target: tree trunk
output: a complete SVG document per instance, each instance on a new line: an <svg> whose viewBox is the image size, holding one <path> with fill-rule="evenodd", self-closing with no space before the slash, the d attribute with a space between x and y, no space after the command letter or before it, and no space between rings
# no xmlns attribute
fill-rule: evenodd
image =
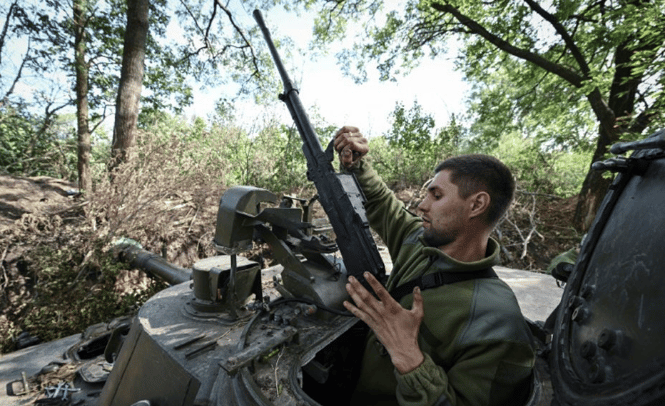
<svg viewBox="0 0 665 406"><path fill-rule="evenodd" d="M139 111L139 105L143 79L146 42L149 26L148 22L149 4L148 0L128 0L127 19L127 24L124 42L123 58L120 81L116 104L116 110L112 148L112 157L110 165L111 169L128 160L130 152L136 141L136 130Z"/></svg>
<svg viewBox="0 0 665 406"><path fill-rule="evenodd" d="M636 120L633 116L635 108L635 101L638 87L643 79L642 75L634 73L631 64L631 59L636 50L629 47L635 40L628 40L617 47L614 60L615 72L606 108L602 109L596 108L596 99L593 94L588 97L600 123L599 130L599 135L591 163L604 159L611 145L619 141L621 134L630 131L642 132L648 121L649 114L641 115ZM610 179L603 178L603 173L589 169L579 196L573 223L583 231L588 230L594 219L596 212L606 193L610 184ZM652 44L648 44L640 49L647 49Z"/></svg>
<svg viewBox="0 0 665 406"><path fill-rule="evenodd" d="M73 8L74 16L75 38L75 60L76 80L75 89L76 93L78 146L77 150L78 162L78 166L79 188L81 192L91 192L92 184L90 169L91 139L88 118L89 111L88 104L88 83L89 69L86 60L86 28L87 0L74 0Z"/></svg>
<svg viewBox="0 0 665 406"><path fill-rule="evenodd" d="M593 221L596 213L608 189L610 183L610 179L604 177L602 172L593 170L590 166L584 181L579 195L574 218L574 223L577 228L587 232ZM599 130L599 134L596 146L591 163L602 160L608 151L609 146L613 143L602 127Z"/></svg>

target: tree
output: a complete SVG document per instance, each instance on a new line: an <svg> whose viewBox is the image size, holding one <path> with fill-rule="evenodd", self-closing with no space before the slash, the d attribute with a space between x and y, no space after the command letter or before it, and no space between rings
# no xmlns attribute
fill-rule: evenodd
<svg viewBox="0 0 665 406"><path fill-rule="evenodd" d="M126 160L131 147L135 144L137 122L139 111L139 105L143 79L147 36L149 26L148 22L149 4L148 0L128 0L127 15L127 27L125 33L122 68L116 104L116 110L112 149L112 166Z"/></svg>
<svg viewBox="0 0 665 406"><path fill-rule="evenodd" d="M31 175L54 175L49 165L65 156L59 150L60 145L58 135L62 134L56 126L59 111L71 103L67 97L61 97L60 87L50 74L53 72L53 55L43 44L45 35L53 25L51 20L38 5L25 5L15 0L10 4L0 6L0 12L5 18L0 31L0 138L0 167L3 171ZM28 93L19 89L29 86L34 86L37 81L48 84L49 91L37 90Z"/></svg>
<svg viewBox="0 0 665 406"><path fill-rule="evenodd" d="M124 38L127 4L125 0L76 0L69 6L52 1L32 6L15 1L10 5L0 7L0 12L7 17L1 33L0 56L7 53L1 49L21 49L25 40L29 45L20 66L13 71L17 73L13 84L8 81L10 70L6 69L11 58L1 60L3 71L1 87L5 106L12 102L12 111L27 110L33 121L39 118L38 109L43 111L43 125L35 128L48 130L57 119L59 110L73 105L77 107L77 141L79 156L79 181L82 191L90 188L90 137L112 112L116 99L120 73L122 39ZM150 64L144 85L151 93L144 101L145 110L168 110L179 112L191 102L191 89L185 82L185 73L174 69L175 54L165 41L148 36L147 54ZM164 38L169 16L165 13L166 1L155 0L151 2L154 35ZM17 83L30 74L36 75L38 79L25 80L23 84L40 90L31 92L32 98L24 91L18 94L14 91ZM40 132L32 132L32 137L37 140L42 136ZM60 85L63 90L53 97ZM23 162L35 162L30 157Z"/></svg>
<svg viewBox="0 0 665 406"><path fill-rule="evenodd" d="M248 11L260 6L266 12L280 2L248 1L243 2L240 9L232 9L228 3L217 0L202 2L194 0L181 0L179 8L174 11L183 29L183 38L186 42L178 46L178 53L184 56L178 61L179 68L187 71L203 86L225 84L232 82L237 83L237 97L253 96L257 102L262 103L267 99L274 100L274 96L281 88L281 82L275 72L271 56L265 46L262 34L253 19L248 22L242 23L244 15ZM290 40L274 35L273 38L284 59L290 56ZM266 13L265 17L268 22L270 16Z"/></svg>
<svg viewBox="0 0 665 406"><path fill-rule="evenodd" d="M405 109L403 104L397 103L391 115L393 119L393 123L391 128L386 136L390 143L399 147L409 153L417 152L423 145L428 145L431 140L431 135L435 126L435 119L429 114L423 113L422 108L415 100L413 105L409 111Z"/></svg>
<svg viewBox="0 0 665 406"><path fill-rule="evenodd" d="M88 86L89 74L89 65L86 59L87 39L87 23L89 15L88 8L88 0L74 0L73 5L74 54L75 83L77 118L77 136L78 140L77 145L79 189L83 192L91 192L92 188L92 181L90 172L91 138L89 124Z"/></svg>
<svg viewBox="0 0 665 406"><path fill-rule="evenodd" d="M145 3L149 8L149 30L142 46L132 39L123 48L128 3L125 0L75 0L69 6L61 2L48 1L45 4L25 5L18 1L0 6L0 15L7 17L0 26L0 96L5 107L12 103L11 113L29 109L30 129L39 115L34 110L41 109L44 113L43 126L47 130L57 118L58 110L74 105L77 106L77 142L79 155L79 181L82 190L91 189L89 177L91 137L105 118L114 113L115 104L119 106L115 145L124 151L133 143L125 124L142 120L158 110L179 113L192 102L191 77L199 83L219 85L231 81L241 84L237 89L239 94L256 96L264 101L267 93L273 100L279 83L277 76L272 74L272 61L265 48L252 46L257 42L262 43L262 36L253 21L244 25L245 3L239 17L238 10L229 9L228 4L217 0L210 2L155 0ZM117 51L122 48L126 52L142 47L145 55L143 64L130 63L134 67L143 66L143 80L135 80L127 93L128 75L120 86L122 54ZM27 74L36 73L39 79L23 82L34 87L57 89L63 86L57 100L48 93L41 99L23 99L25 92L18 94L14 91ZM7 61L21 61L16 56L7 59L7 50L21 49L16 45L27 39L29 49L22 55L22 63L10 71ZM175 39L170 31L167 39L167 27L177 17L182 28L182 35ZM142 89L140 110L136 90ZM36 131L30 134L34 140L40 137ZM32 95L41 95L41 91L34 91ZM31 157L22 161L32 163Z"/></svg>
<svg viewBox="0 0 665 406"><path fill-rule="evenodd" d="M375 60L384 79L414 65L424 55L436 56L446 51L449 39L456 38L462 45L458 62L469 78L482 82L496 78L499 69L522 94L538 91L547 98L537 105L560 106L562 116L579 114L576 122L583 122L583 114L592 114L597 125L593 161L604 158L609 145L625 138L634 138L651 126L662 124L663 90L665 79L665 4L662 0L588 1L559 0L546 7L532 0L507 0L492 2L428 0L410 0L398 11L391 11L382 19L379 1L350 0L325 2L317 22L316 32L321 43L340 37L349 19L359 19L365 11L372 16L367 21L385 21L381 24L365 24L364 38L342 56L348 59L356 58L357 75L362 80L365 61ZM609 183L600 174L590 170L582 186L576 219L583 228L588 227ZM508 101L508 105L518 117L537 116L541 110L535 110L532 104ZM499 98L483 100L494 107L506 102ZM585 111L579 112L581 98L585 101ZM504 117L503 123L510 123L514 116ZM562 138L575 137L579 134L569 134ZM499 89L490 85L488 89Z"/></svg>
<svg viewBox="0 0 665 406"><path fill-rule="evenodd" d="M246 29L237 20L237 13L221 1L201 2L182 0L172 12L177 17L182 29L182 40L171 47L163 47L148 35L147 26L140 25L135 11L128 10L128 22L124 47L122 76L117 99L113 146L114 165L125 160L125 155L134 144L136 123L140 121L139 106L141 83L139 58L141 51L146 56L164 54L161 50L168 49L168 58L161 57L162 64L147 64L145 75L153 85L148 87L150 94L147 99L157 101L171 98L175 103L174 111L181 111L182 106L191 103L191 89L174 98L169 83L162 81L165 69L183 82L188 74L203 84L219 84L230 79L240 84L237 94L251 94L259 98L268 92L273 95L276 81L269 75L260 74L263 70L272 71L272 61L266 52L256 50L252 43L261 37L257 27ZM129 7L137 7L136 3L144 3L141 7L147 14L148 4L152 13L156 2L149 3L145 0L128 0ZM157 34L164 34L165 21L171 18L164 14L157 18L150 18L161 22ZM154 102L152 107L141 109L147 116L167 106L157 106Z"/></svg>

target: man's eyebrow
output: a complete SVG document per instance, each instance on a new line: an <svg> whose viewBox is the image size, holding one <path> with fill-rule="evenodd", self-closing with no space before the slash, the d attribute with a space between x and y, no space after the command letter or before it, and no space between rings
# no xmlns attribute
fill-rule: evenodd
<svg viewBox="0 0 665 406"><path fill-rule="evenodd" d="M429 192L434 192L438 190L442 190L440 186L436 185L431 185L433 186L429 186L427 190Z"/></svg>

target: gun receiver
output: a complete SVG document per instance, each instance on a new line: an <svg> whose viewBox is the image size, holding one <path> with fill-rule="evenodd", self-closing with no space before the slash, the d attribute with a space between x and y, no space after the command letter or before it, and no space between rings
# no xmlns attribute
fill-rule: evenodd
<svg viewBox="0 0 665 406"><path fill-rule="evenodd" d="M306 158L308 169L308 179L313 182L318 192L320 203L328 216L336 236L336 242L342 256L348 274L364 282L363 271L371 272L382 284L385 280L385 267L370 232L364 204L365 198L353 174L336 173L333 168L333 145L332 141L324 152L316 134L300 101L297 90L293 85L283 65L259 10L255 10L253 14L264 36L284 85L284 91L279 97L287 106L303 142L303 152Z"/></svg>

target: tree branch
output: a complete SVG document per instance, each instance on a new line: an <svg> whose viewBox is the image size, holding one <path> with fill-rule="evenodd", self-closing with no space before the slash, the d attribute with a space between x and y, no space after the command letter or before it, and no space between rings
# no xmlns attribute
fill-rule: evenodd
<svg viewBox="0 0 665 406"><path fill-rule="evenodd" d="M181 0L181 4L185 9L190 16L196 27L202 35L206 35L204 33L204 30L199 26L198 22L187 4L186 3L185 1Z"/></svg>
<svg viewBox="0 0 665 406"><path fill-rule="evenodd" d="M581 88L586 80L590 79L585 75L581 75L574 71L561 65L550 61L537 54L521 48L514 46L498 36L489 32L477 22L462 13L456 8L449 4L435 3L431 6L441 12L450 14L454 17L463 25L470 29L473 34L479 35L503 51L518 58L522 59L560 77L577 88ZM608 135L615 134L617 130L614 126L615 122L615 115L603 98L597 86L590 92L586 96L593 110L601 125Z"/></svg>
<svg viewBox="0 0 665 406"><path fill-rule="evenodd" d="M44 119L42 125L36 133L39 137L46 133L52 121L53 116L60 110L72 104L68 102L51 109L53 102L48 102L44 110Z"/></svg>
<svg viewBox="0 0 665 406"><path fill-rule="evenodd" d="M212 13L206 25L205 29L199 25L193 13L182 0L180 1L185 8L193 21L196 28L202 36L204 45L191 52L187 52L185 56L179 61L181 62L187 59L191 56L200 54L202 51L212 49L213 45L210 41L210 32L217 14L217 7L226 13L229 21L242 40L242 45L228 44L221 46L221 51L212 54L213 58L225 54L228 49L249 49L251 56L252 65L254 66L254 71L251 76L255 76L259 72L258 59L251 44L242 28L235 22L232 12L219 0L214 0L214 4Z"/></svg>
<svg viewBox="0 0 665 406"><path fill-rule="evenodd" d="M556 31L561 37L573 56L585 77L589 77L590 69L586 60L572 38L568 33L564 26L560 23L556 17L549 13L533 0L525 0L529 7L553 26Z"/></svg>
<svg viewBox="0 0 665 406"><path fill-rule="evenodd" d="M650 109L646 109L640 113L630 126L628 130L629 132L637 134L641 134L646 128L651 121L653 117L657 115L657 113Z"/></svg>
<svg viewBox="0 0 665 406"><path fill-rule="evenodd" d="M106 118L106 117L110 116L110 113L107 113L107 109L109 108L109 105L105 104L100 118L99 119L96 124L94 124L90 131L91 134L95 132L97 128L101 125Z"/></svg>
<svg viewBox="0 0 665 406"><path fill-rule="evenodd" d="M0 105L7 101L8 97L12 94L16 85L20 79L22 75L22 71L25 65L29 59L29 55L31 47L31 40L29 37L28 41L28 45L25 56L23 58L21 64L15 77L11 85L0 102Z"/></svg>
<svg viewBox="0 0 665 406"><path fill-rule="evenodd" d="M552 62L535 53L515 46L496 35L489 32L477 22L469 17L461 13L459 9L452 6L453 5L434 2L431 6L438 11L450 14L457 19L460 23L468 28L474 34L479 35L494 45L501 50L516 57L532 63L547 71L557 75L579 89L582 85L586 77L570 69L558 64Z"/></svg>
<svg viewBox="0 0 665 406"><path fill-rule="evenodd" d="M2 32L0 35L0 66L2 65L1 61L2 53L9 25L12 15L17 7L17 1L19 0L15 0L10 6L6 17L5 23L3 27Z"/></svg>
<svg viewBox="0 0 665 406"><path fill-rule="evenodd" d="M259 71L258 63L258 59L255 54L252 46L250 42L245 35L244 31L237 25L233 18L233 16L229 9L222 4L220 0L215 0L215 2L227 15L229 20L236 31L241 37L244 43L246 48L249 48L251 55L252 64L254 65L255 73Z"/></svg>

